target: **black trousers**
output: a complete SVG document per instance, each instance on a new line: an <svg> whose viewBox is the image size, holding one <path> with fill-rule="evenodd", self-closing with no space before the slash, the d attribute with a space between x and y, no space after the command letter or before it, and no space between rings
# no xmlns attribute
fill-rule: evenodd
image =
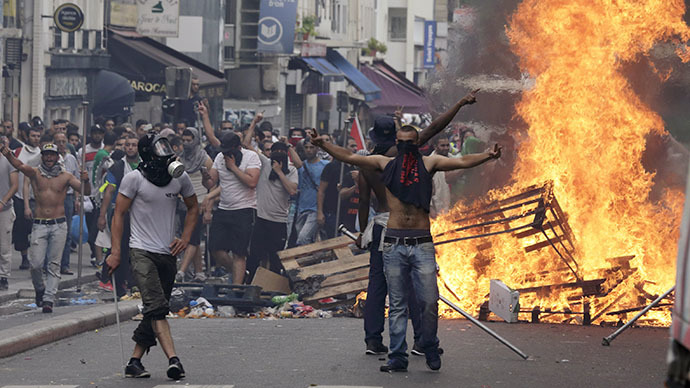
<svg viewBox="0 0 690 388"><path fill-rule="evenodd" d="M12 229L12 242L16 251L26 250L30 247L29 236L33 225L31 220L24 217L24 201L15 196L13 198L13 205L16 217Z"/></svg>
<svg viewBox="0 0 690 388"><path fill-rule="evenodd" d="M252 279L257 269L262 262L268 262L271 272L280 273L282 265L278 257L277 252L284 249L287 236L287 224L267 220L257 217L255 222L254 229L250 246L250 252L247 261L247 269L249 272L249 279Z"/></svg>

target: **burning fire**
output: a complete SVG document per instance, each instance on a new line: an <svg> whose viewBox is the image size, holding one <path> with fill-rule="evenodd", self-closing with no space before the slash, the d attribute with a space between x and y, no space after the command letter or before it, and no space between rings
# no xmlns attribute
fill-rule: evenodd
<svg viewBox="0 0 690 388"><path fill-rule="evenodd" d="M662 119L641 102L620 70L623 63L635 60L648 53L658 41L690 41L690 30L682 19L685 9L683 0L634 0L600 1L524 0L511 18L507 32L522 69L536 79L534 88L523 93L516 110L528 126L528 138L521 139L513 177L517 185L489 193L489 199L496 200L518 193L528 186L553 182L553 191L567 217L575 239L575 256L584 279L600 278L603 270L613 265L605 259L629 255L635 256L629 265L637 270L619 284L604 284L611 289L607 296L589 299L592 317L611 304L615 310L645 305L651 301L640 294L661 294L675 284L675 258L684 196L682 192L668 190L662 201L653 204L649 198L653 176L644 170L641 159L647 133L665 131ZM436 246L443 279L459 298L459 306L475 315L488 296L490 279L500 279L513 289L576 281L571 273L556 270L565 266L553 252L546 249L525 254L524 247L537 241L504 234L488 238L492 247L479 251L477 239ZM520 295L522 309L538 306L560 311L573 306L572 293L561 292L542 295ZM469 211L459 203L451 213L433 222L432 234L436 235L458 226L455 221ZM646 324L670 325L670 310L648 312ZM619 318L603 314L596 323ZM450 310L441 310L444 317L458 317ZM453 301L453 296L441 285L440 292ZM533 275L541 272L549 273L535 282ZM554 321L564 321L564 315L550 317Z"/></svg>

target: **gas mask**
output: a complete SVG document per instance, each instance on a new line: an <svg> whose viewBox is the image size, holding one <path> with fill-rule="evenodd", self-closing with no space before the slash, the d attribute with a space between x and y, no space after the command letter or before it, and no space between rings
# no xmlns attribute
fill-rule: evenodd
<svg viewBox="0 0 690 388"><path fill-rule="evenodd" d="M184 165L178 161L176 156L167 138L152 134L148 134L139 141L139 151L142 161L138 167L146 179L155 185L162 187L168 185L172 179L180 177L184 171Z"/></svg>

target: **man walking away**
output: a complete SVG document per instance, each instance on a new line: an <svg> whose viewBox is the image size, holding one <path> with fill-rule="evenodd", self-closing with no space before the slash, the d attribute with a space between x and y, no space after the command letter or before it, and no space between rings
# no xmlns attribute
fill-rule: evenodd
<svg viewBox="0 0 690 388"><path fill-rule="evenodd" d="M315 135L312 141L337 159L361 167L382 171L382 180L386 188L386 197L391 210L383 245L383 259L390 303L389 318L390 347L389 362L381 367L381 371L406 371L408 362L406 335L408 315L408 289L413 288L422 313L421 348L425 355L427 366L434 371L440 369L441 363L438 347L439 341L437 336L438 320L438 293L436 273L435 251L430 231L429 210L432 191L432 175L437 171L446 171L477 166L487 161L500 157L500 148L497 144L492 152L467 155L460 158L449 158L438 155L422 156L419 150L419 135L415 126L402 126L396 135L397 156L393 158L381 155L361 156L327 142Z"/></svg>
<svg viewBox="0 0 690 388"><path fill-rule="evenodd" d="M1 145L0 151L16 169L20 171L30 180L36 202L36 207L31 236L30 259L32 280L36 294L36 305L42 305L43 313L52 313L54 300L60 278L60 265L68 228L65 216L64 204L67 188L72 187L75 191L79 192L81 188L81 182L71 174L67 173L58 162L59 155L57 146L53 144L47 144L42 147L41 154L41 163L37 168L31 167L23 163L12 154L9 149ZM82 170L81 179L85 184L85 195L91 194L86 171ZM47 272L47 283L43 278L43 271L46 258L48 259Z"/></svg>
<svg viewBox="0 0 690 388"><path fill-rule="evenodd" d="M169 301L176 274L176 256L187 247L198 216L197 199L189 176L185 172L178 178L171 177L169 168L176 158L167 138L150 133L141 138L137 144L142 161L136 170L124 176L119 189L112 226L112 250L106 261L112 272L120 266L122 251L121 242L125 213L130 212L131 223L130 254L133 274L141 292L143 305L143 319L135 330L132 338L136 344L131 358L125 370L125 377L151 377L141 362L141 358L158 340L169 361L167 376L175 381L185 377L185 372L176 353L169 325L166 319L169 309ZM187 214L181 239L175 238L174 221L178 194L182 196L187 207Z"/></svg>
<svg viewBox="0 0 690 388"><path fill-rule="evenodd" d="M10 277L12 252L11 251L12 226L15 216L12 202L12 198L18 187L18 173L6 158L0 158L0 261L0 291L9 289L8 278ZM0 139L4 147L9 148L9 143L8 138L3 136Z"/></svg>

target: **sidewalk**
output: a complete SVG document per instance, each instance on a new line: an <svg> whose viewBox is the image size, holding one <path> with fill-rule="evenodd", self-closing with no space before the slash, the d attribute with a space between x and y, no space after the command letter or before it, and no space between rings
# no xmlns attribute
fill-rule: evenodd
<svg viewBox="0 0 690 388"><path fill-rule="evenodd" d="M29 270L20 270L19 267L21 263L21 254L13 249L12 252L12 265L11 274L9 280L9 289L0 291L0 305L17 298L20 290L25 290L33 296L33 287ZM92 282L97 279L95 275L98 270L90 265L90 251L88 244L84 244L82 250L82 271L81 284ZM70 254L70 269L75 275L61 275L61 279L59 289L64 289L76 286L77 282L78 256L76 252Z"/></svg>

